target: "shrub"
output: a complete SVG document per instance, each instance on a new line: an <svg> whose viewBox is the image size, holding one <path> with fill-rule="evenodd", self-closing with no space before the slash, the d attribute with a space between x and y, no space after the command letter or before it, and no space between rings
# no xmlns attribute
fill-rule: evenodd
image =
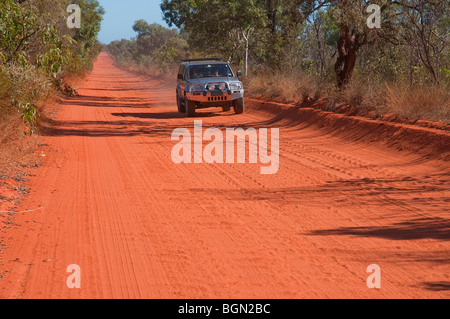
<svg viewBox="0 0 450 319"><path fill-rule="evenodd" d="M298 101L302 102L312 98L317 98L319 93L318 89L317 80L312 76L300 73L296 74L288 74L280 72L265 72L258 75L251 75L245 79L245 85L246 89L250 94L259 95L264 95L264 96L286 102Z"/></svg>
<svg viewBox="0 0 450 319"><path fill-rule="evenodd" d="M393 84L385 88L386 96L386 103L384 109L387 112L397 115L402 115L414 119L419 119L445 122L450 123L450 90L443 85L417 85L413 86L405 85Z"/></svg>

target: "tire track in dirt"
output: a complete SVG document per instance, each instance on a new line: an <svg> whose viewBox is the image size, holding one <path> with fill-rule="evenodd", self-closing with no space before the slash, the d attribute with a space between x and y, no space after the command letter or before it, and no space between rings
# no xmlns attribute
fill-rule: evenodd
<svg viewBox="0 0 450 319"><path fill-rule="evenodd" d="M117 69L107 55L102 53L80 92L81 96L67 101L61 108L51 133L43 138L52 148L39 175L33 178L27 207L43 205L43 210L17 216L18 226L8 232L8 249L3 250L0 270L7 270L10 274L0 280L0 297L7 298L351 298L448 298L448 230L449 176L447 163L423 158L415 154L394 151L382 143L367 143L362 139L350 140L338 133L289 117L290 112L277 114L253 106L243 115L222 112L200 111L196 120L202 120L203 128L216 127L222 130L228 127L280 128L280 169L276 175L260 175L260 164L173 164L170 155L174 143L169 137L175 128L184 127L193 130L193 120L176 113L174 87L163 82ZM366 266L379 263L382 270L382 290L372 290L366 287ZM73 263L80 264L82 289L68 289L66 266Z"/></svg>

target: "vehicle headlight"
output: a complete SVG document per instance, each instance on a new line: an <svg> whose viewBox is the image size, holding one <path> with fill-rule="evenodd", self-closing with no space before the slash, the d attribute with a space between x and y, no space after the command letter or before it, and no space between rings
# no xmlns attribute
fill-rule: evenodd
<svg viewBox="0 0 450 319"><path fill-rule="evenodd" d="M223 91L226 90L226 84L224 83L220 83L219 86L219 90Z"/></svg>
<svg viewBox="0 0 450 319"><path fill-rule="evenodd" d="M198 84L194 84L189 86L189 92L194 92L203 91L204 87L204 85Z"/></svg>
<svg viewBox="0 0 450 319"><path fill-rule="evenodd" d="M234 83L229 83L229 86L230 90L240 90L244 87L243 86L241 82L232 82Z"/></svg>
<svg viewBox="0 0 450 319"><path fill-rule="evenodd" d="M208 84L207 87L209 91L214 91L215 89L215 84Z"/></svg>

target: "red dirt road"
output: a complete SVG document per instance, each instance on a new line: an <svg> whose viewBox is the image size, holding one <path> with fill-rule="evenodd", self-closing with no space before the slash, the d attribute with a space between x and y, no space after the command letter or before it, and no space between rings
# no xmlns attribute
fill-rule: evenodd
<svg viewBox="0 0 450 319"><path fill-rule="evenodd" d="M0 255L0 298L446 298L450 297L450 219L450 162L389 146L390 138L375 139L363 127L359 132L333 129L296 118L289 118L289 110L276 114L257 102L247 101L248 112L241 115L208 109L199 114L205 128L216 127L222 130L229 127L280 128L280 165L277 175L260 175L260 164L174 164L171 157L173 129L183 127L193 130L193 119L176 113L173 85L129 73L114 67L110 57L102 52L92 72L79 90L80 96L69 99L61 106L51 131L40 139L46 144L44 165L33 172L29 195L17 210L34 210L14 216L16 226L1 233L3 249ZM381 289L368 289L366 268L372 264L380 265L381 272ZM80 265L81 273L81 289L69 289L66 283L68 276L67 267L72 264Z"/></svg>

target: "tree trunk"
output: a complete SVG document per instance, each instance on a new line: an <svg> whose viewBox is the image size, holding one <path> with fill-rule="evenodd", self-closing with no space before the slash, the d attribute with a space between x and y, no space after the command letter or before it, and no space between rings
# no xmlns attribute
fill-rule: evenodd
<svg viewBox="0 0 450 319"><path fill-rule="evenodd" d="M243 30L242 33L243 38L245 45L244 64L245 72L245 76L248 76L248 64L249 46L249 38L254 29L253 28L249 28L246 33Z"/></svg>
<svg viewBox="0 0 450 319"><path fill-rule="evenodd" d="M249 42L247 37L245 40L245 49L244 64L245 72L245 76L248 76L248 58Z"/></svg>
<svg viewBox="0 0 450 319"><path fill-rule="evenodd" d="M351 35L349 31L349 27L346 25L342 25L339 39L337 45L338 58L335 64L335 71L337 78L337 84L340 89L351 81L357 57L357 52L359 48L358 37L356 34Z"/></svg>

